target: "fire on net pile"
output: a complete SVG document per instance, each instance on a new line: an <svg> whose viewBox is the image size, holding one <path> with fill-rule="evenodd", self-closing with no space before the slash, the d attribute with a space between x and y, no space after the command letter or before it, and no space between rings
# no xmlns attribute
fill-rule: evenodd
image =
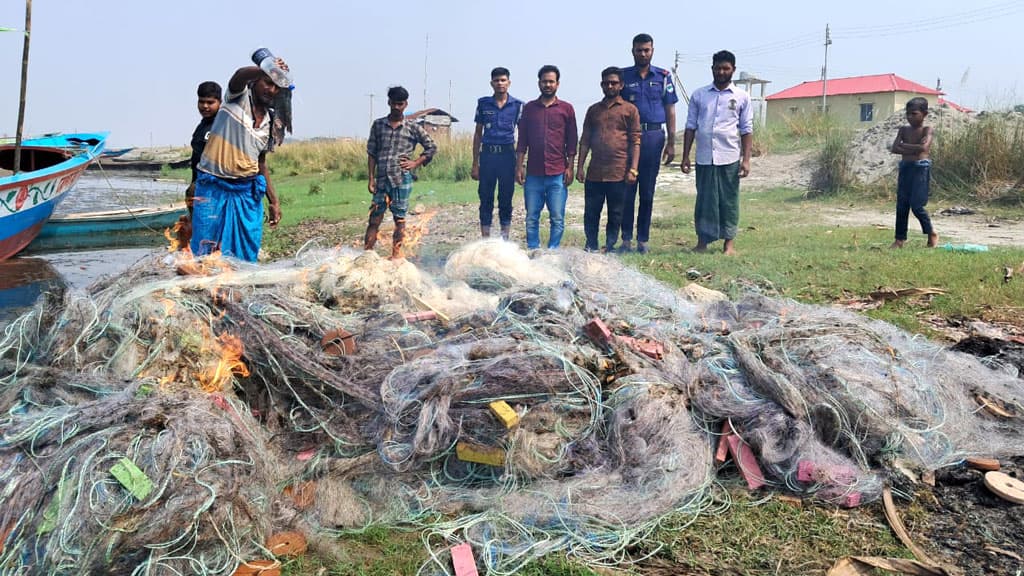
<svg viewBox="0 0 1024 576"><path fill-rule="evenodd" d="M297 534L320 555L344 557L344 533L377 524L418 528L434 552L421 573L446 572L445 545L460 539L475 544L488 571L510 574L533 558L558 550L592 563L616 562L668 514L690 519L709 510L720 436L750 485L801 495L828 505L853 506L873 501L893 468L932 470L975 454L1006 456L1021 454L1021 427L977 409L979 397L1019 414L1024 397L1018 380L884 324L836 309L803 305L752 294L738 301L697 302L612 258L570 250L528 255L512 244L494 240L470 244L453 253L435 276L406 261L386 261L367 251L309 251L286 263L257 267L211 258L196 262L177 256L155 256L83 293L52 299L8 326L0 343L0 480L0 570L8 574L24 570L167 574L232 574L244 562L274 565L276 534Z"/></svg>

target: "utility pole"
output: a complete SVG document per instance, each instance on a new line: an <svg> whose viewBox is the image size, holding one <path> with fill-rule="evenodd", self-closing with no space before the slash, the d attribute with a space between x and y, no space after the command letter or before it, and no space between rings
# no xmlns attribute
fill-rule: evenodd
<svg viewBox="0 0 1024 576"><path fill-rule="evenodd" d="M822 97L822 113L827 115L827 100L828 62L828 51L829 47L832 43L830 36L830 27L826 23L825 40L824 65L822 69L823 88Z"/></svg>
<svg viewBox="0 0 1024 576"><path fill-rule="evenodd" d="M429 33L425 37L424 64L424 72L423 95L423 104L422 109L427 109L427 84L428 80L427 71L428 60L429 40Z"/></svg>
<svg viewBox="0 0 1024 576"><path fill-rule="evenodd" d="M371 92L365 95L369 97L369 111L370 123L372 124L374 120L374 113L373 100L376 94Z"/></svg>
<svg viewBox="0 0 1024 576"><path fill-rule="evenodd" d="M679 51L675 51L674 63L672 69L673 77L673 81L679 97L682 98L685 104L689 105L689 97L683 86L678 70L679 62L680 64L681 55Z"/></svg>

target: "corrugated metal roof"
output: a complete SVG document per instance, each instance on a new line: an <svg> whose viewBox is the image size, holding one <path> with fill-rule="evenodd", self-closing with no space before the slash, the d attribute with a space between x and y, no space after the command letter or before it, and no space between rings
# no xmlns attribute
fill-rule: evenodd
<svg viewBox="0 0 1024 576"><path fill-rule="evenodd" d="M827 96L873 93L895 92L899 91L930 95L939 95L943 93L891 73L887 74L828 79L827 84ZM823 80L802 83L768 96L765 100L776 100L796 98L821 97L823 89Z"/></svg>
<svg viewBox="0 0 1024 576"><path fill-rule="evenodd" d="M946 99L939 97L937 101L939 105L944 105L961 112L967 113L974 112L971 109Z"/></svg>

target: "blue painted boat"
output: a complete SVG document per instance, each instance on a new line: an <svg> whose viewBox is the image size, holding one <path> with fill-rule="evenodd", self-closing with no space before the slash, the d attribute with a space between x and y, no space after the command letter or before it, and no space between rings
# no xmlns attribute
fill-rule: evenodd
<svg viewBox="0 0 1024 576"><path fill-rule="evenodd" d="M19 172L13 174L15 149L14 142L0 144L0 262L23 250L39 233L57 205L64 199L88 165L99 157L103 150L107 132L96 133L58 134L23 140L22 145Z"/></svg>
<svg viewBox="0 0 1024 576"><path fill-rule="evenodd" d="M67 286L59 273L47 260L40 258L27 258L19 257L0 262L0 323L6 323L28 310L44 292L60 293Z"/></svg>
<svg viewBox="0 0 1024 576"><path fill-rule="evenodd" d="M116 158L122 156L131 151L134 150L134 147L127 147L129 148L124 148L105 150L101 155L102 158Z"/></svg>
<svg viewBox="0 0 1024 576"><path fill-rule="evenodd" d="M166 206L78 213L51 217L28 248L28 252L93 249L99 248L155 245L167 242L169 231L187 211L185 203L180 202Z"/></svg>

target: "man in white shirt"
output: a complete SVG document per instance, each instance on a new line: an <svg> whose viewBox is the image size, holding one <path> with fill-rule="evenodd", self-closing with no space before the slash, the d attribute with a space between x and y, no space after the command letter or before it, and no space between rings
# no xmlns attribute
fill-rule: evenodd
<svg viewBox="0 0 1024 576"><path fill-rule="evenodd" d="M688 174L691 170L690 153L693 144L696 139L696 174L697 196L695 211L695 225L698 238L694 252L706 252L709 243L724 239L724 254L735 255L734 240L738 230L739 208L739 179L749 175L753 129L752 110L748 94L731 83L735 68L735 57L731 52L723 50L714 54L712 68L714 83L696 90L690 99L685 127L681 171Z"/></svg>

